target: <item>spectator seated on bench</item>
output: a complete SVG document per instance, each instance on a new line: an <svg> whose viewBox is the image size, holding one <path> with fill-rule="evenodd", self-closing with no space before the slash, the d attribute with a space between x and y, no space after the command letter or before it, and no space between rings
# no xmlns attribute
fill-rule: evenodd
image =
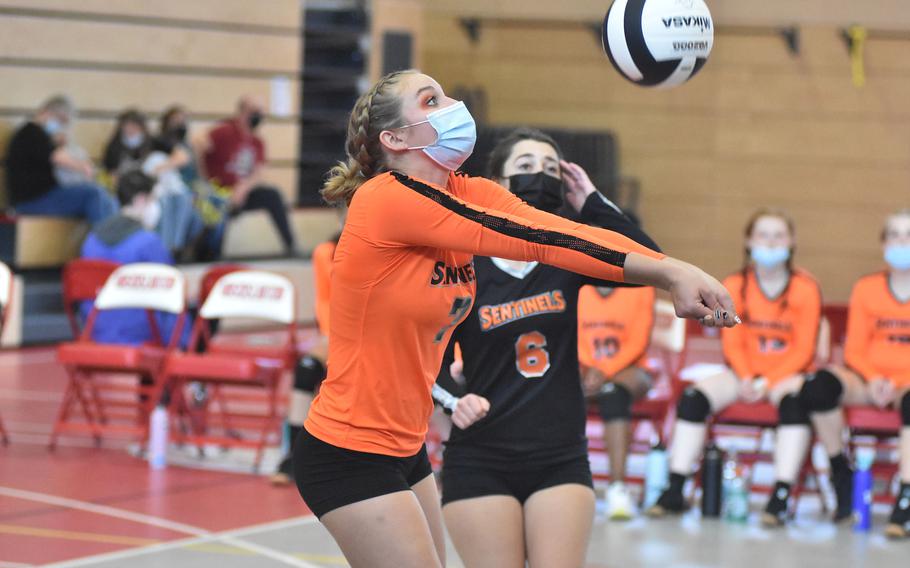
<svg viewBox="0 0 910 568"><path fill-rule="evenodd" d="M55 96L48 100L31 119L15 132L10 142L5 160L8 191L11 205L19 215L38 215L83 218L95 224L114 214L117 208L114 200L102 187L90 182L62 186L55 177L55 167L81 172L90 180L94 174L92 165L71 155L65 147L58 147L54 138L69 127L75 114L73 103L65 96Z"/></svg>

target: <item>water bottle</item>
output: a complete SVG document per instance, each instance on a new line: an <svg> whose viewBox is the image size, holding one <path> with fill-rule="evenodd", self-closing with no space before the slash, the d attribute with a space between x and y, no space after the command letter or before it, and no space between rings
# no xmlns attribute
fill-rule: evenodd
<svg viewBox="0 0 910 568"><path fill-rule="evenodd" d="M151 414L150 421L148 451L148 459L151 468L157 470L165 468L167 464L166 459L168 440L168 434L169 418L167 408L162 404L158 404Z"/></svg>
<svg viewBox="0 0 910 568"><path fill-rule="evenodd" d="M723 453L714 443L706 449L702 469L702 516L706 518L717 518L721 516L723 473Z"/></svg>
<svg viewBox="0 0 910 568"><path fill-rule="evenodd" d="M725 462L723 474L723 504L725 520L735 523L744 523L748 521L749 511L749 491L745 471L737 461L735 452Z"/></svg>
<svg viewBox="0 0 910 568"><path fill-rule="evenodd" d="M871 468L875 456L873 450L865 448L858 451L853 483L853 496L854 532L870 532L872 523L871 514L873 483L874 483Z"/></svg>
<svg viewBox="0 0 910 568"><path fill-rule="evenodd" d="M646 509L654 505L669 482L669 478L668 459L666 449L660 444L656 444L649 452L646 460L644 508Z"/></svg>

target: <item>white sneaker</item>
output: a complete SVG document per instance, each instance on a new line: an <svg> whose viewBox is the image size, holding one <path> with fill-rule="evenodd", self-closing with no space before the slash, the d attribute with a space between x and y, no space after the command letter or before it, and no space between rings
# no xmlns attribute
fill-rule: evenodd
<svg viewBox="0 0 910 568"><path fill-rule="evenodd" d="M611 520L631 520L635 514L635 508L631 494L623 482L613 482L608 488L606 496L607 506L607 518Z"/></svg>

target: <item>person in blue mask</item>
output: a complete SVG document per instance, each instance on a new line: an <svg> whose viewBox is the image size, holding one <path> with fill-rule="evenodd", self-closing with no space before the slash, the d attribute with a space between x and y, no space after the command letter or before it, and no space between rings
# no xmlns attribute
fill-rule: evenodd
<svg viewBox="0 0 910 568"><path fill-rule="evenodd" d="M901 421L899 440L899 488L897 497L885 531L888 537L904 539L910 538L910 210L903 210L889 216L881 235L886 269L863 277L855 285L850 297L847 334L844 350L845 366L832 367L818 371L817 376L832 377L843 383L860 385L860 389L853 389L845 393L844 405L871 405L884 409L894 409L899 413Z"/></svg>
<svg viewBox="0 0 910 568"><path fill-rule="evenodd" d="M738 320L729 294L718 281L690 264L668 257L615 232L586 225L535 209L493 181L468 176L457 171L473 152L477 128L465 103L450 98L433 78L411 69L387 74L358 98L350 115L345 148L347 159L330 170L321 194L328 202L349 204L347 219L333 258L330 305L331 319L327 373L292 449L296 486L305 502L331 534L352 566L375 568L437 568L445 565L445 541L438 493L424 442L433 405L431 391L453 331L470 312L477 291L473 255L543 263L601 280L653 286L669 291L679 315L699 319L707 326L735 326ZM525 343L527 365L544 365L536 341Z"/></svg>
<svg viewBox="0 0 910 568"><path fill-rule="evenodd" d="M57 95L47 100L33 117L15 132L10 141L5 159L6 173L6 184L10 204L18 214L81 218L95 224L116 213L117 203L103 187L89 181L63 185L56 179L55 168L76 172L85 180L93 180L95 173L92 164L75 156L64 147L58 145L55 139L59 140L75 119L76 110L71 100L63 95Z"/></svg>
<svg viewBox="0 0 910 568"><path fill-rule="evenodd" d="M725 368L698 380L685 390L678 404L674 434L670 450L670 485L648 513L653 516L682 512L686 507L682 489L702 453L708 416L720 412L736 401L751 403L766 400L778 407L779 420L774 451L775 487L761 519L766 526L781 526L789 516L791 487L797 480L811 443L813 427L829 453L838 504L835 521L849 518L852 501L852 472L845 457L839 420L842 393L855 389L856 385L813 374L822 302L819 285L813 276L794 264L795 224L784 211L763 208L753 214L746 226L745 262L741 270L727 278L724 283L737 303L744 325L722 333Z"/></svg>

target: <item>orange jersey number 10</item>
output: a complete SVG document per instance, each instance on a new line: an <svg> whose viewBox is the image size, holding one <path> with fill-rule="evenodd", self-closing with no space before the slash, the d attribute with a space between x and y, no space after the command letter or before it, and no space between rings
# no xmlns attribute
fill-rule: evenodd
<svg viewBox="0 0 910 568"><path fill-rule="evenodd" d="M549 354L546 350L547 342L545 336L539 332L533 331L520 336L516 342L516 365L519 372L526 378L537 378L541 377L546 373L550 366Z"/></svg>

